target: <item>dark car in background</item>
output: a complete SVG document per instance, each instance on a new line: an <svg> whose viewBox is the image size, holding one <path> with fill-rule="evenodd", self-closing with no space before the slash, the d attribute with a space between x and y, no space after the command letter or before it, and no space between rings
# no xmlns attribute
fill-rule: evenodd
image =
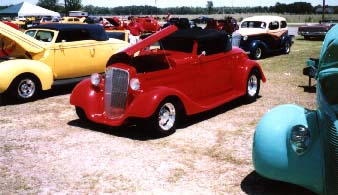
<svg viewBox="0 0 338 195"><path fill-rule="evenodd" d="M293 42L293 36L288 34L288 28L286 19L282 17L276 16L254 16L243 19L239 27L239 30L234 32L232 35L232 45L237 46L241 48L247 52L251 58L256 60L260 59L266 55L266 54L275 52L287 54L290 52L291 46Z"/></svg>
<svg viewBox="0 0 338 195"><path fill-rule="evenodd" d="M198 17L194 19L192 19L193 22L197 24L206 24L208 21L213 19L214 18L210 18L206 16L202 16Z"/></svg>
<svg viewBox="0 0 338 195"><path fill-rule="evenodd" d="M338 23L338 20L322 20L317 24L308 24L298 27L298 34L304 37L304 39L317 38L321 38L323 39L328 31L336 24Z"/></svg>

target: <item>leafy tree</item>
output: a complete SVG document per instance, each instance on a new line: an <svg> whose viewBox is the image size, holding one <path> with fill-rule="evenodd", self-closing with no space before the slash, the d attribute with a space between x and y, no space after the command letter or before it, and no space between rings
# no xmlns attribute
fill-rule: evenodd
<svg viewBox="0 0 338 195"><path fill-rule="evenodd" d="M58 8L57 3L58 5L58 0L39 0L37 4L38 6L51 10L55 11L59 11Z"/></svg>
<svg viewBox="0 0 338 195"><path fill-rule="evenodd" d="M76 11L80 10L82 6L81 5L81 0L64 0L65 6L65 12L68 13L70 11Z"/></svg>
<svg viewBox="0 0 338 195"><path fill-rule="evenodd" d="M213 7L213 1L207 1L207 6L208 14L211 14Z"/></svg>

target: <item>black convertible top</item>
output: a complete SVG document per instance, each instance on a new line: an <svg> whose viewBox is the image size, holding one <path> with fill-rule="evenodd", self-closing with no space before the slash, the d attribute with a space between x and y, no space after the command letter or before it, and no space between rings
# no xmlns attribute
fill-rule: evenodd
<svg viewBox="0 0 338 195"><path fill-rule="evenodd" d="M177 31L168 37L173 38L188 39L192 39L201 41L205 41L217 39L222 37L226 37L229 35L224 31L217 30L211 29L204 29L196 28L193 28L189 29L181 29Z"/></svg>
<svg viewBox="0 0 338 195"><path fill-rule="evenodd" d="M209 55L217 53L230 51L232 48L230 39L230 35L224 31L209 29L205 29L194 28L190 29L181 29L175 32L169 36L161 40L161 45L163 49L180 51L185 52L191 52L193 47L193 41L198 41L198 54L202 53L204 50L208 56Z"/></svg>
<svg viewBox="0 0 338 195"><path fill-rule="evenodd" d="M100 41L104 41L108 40L108 37L105 31L101 25L95 24L69 24L55 23L51 23L49 24L44 24L40 25L30 28L31 29L47 29L56 30L65 33L70 36L78 36L85 33L86 35L86 39L90 39Z"/></svg>

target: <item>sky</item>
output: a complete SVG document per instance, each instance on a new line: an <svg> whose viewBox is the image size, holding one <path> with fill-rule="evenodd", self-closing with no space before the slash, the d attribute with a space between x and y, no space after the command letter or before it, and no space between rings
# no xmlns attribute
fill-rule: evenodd
<svg viewBox="0 0 338 195"><path fill-rule="evenodd" d="M179 7L183 6L194 7L206 7L207 0L94 0L82 0L82 5L92 5L102 7L112 7L123 6L140 5L144 5L155 6L160 8L171 7ZM277 2L282 3L289 4L295 2L305 2L310 3L314 6L323 4L323 0L310 0L306 1L302 0L278 0L274 1L268 0L235 0L237 1L231 0L212 0L214 7L220 7L224 6L229 7L243 7L247 6L251 7L256 6L274 6ZM36 4L39 0L0 0L0 5L7 5L16 4L20 3L24 1L28 2L32 4ZM333 6L338 6L338 0L325 0L326 4ZM60 4L64 0L59 0Z"/></svg>

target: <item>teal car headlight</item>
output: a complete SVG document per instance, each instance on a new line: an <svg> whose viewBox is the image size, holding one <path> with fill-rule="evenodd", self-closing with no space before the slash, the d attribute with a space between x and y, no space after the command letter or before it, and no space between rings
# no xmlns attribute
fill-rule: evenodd
<svg viewBox="0 0 338 195"><path fill-rule="evenodd" d="M311 141L311 137L310 132L308 128L302 125L296 125L291 129L290 140L291 145L293 150L294 150L297 155L301 155L305 153L305 152L309 146Z"/></svg>

